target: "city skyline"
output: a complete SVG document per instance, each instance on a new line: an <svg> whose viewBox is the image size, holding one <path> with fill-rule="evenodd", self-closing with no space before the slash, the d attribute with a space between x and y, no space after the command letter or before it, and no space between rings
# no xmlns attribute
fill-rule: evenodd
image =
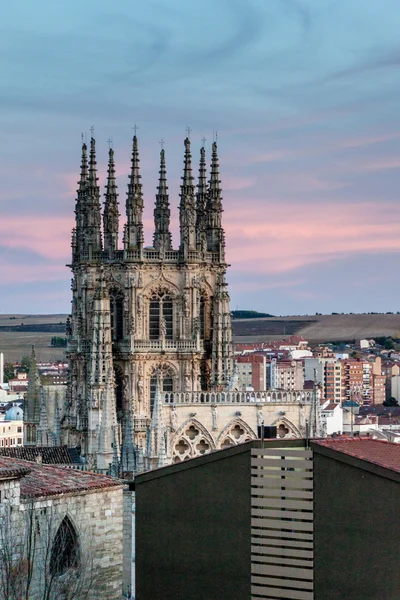
<svg viewBox="0 0 400 600"><path fill-rule="evenodd" d="M5 7L0 37L3 89L0 96L2 143L0 151L0 237L0 312L70 312L70 276L65 264L70 262L70 241L80 160L81 130L89 136L94 125L101 190L104 194L108 139L113 138L119 189L120 213L124 214L133 128L137 123L144 199L145 244L152 245L152 216L158 176L160 138L165 142L173 237L177 247L179 188L182 171L186 127L190 125L196 175L202 135L206 137L207 163L209 168L213 134L217 129L224 205L223 223L227 241L228 278L232 308L253 309L279 315L342 312L396 311L400 286L394 277L400 252L400 121L396 104L400 85L395 78L400 59L397 37L400 23L400 10L395 0L332 2L213 0L188 4L178 0L134 6L126 0L111 7L104 1L89 0L83 7L75 0L62 7L43 0L33 5L26 1Z"/></svg>

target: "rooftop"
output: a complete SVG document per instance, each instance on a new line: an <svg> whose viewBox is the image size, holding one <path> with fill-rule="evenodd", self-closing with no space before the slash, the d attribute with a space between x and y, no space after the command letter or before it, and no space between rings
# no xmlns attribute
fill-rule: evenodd
<svg viewBox="0 0 400 600"><path fill-rule="evenodd" d="M51 447L29 446L21 447L8 448L4 447L0 447L0 460L3 456L29 461L35 461L40 458L41 462L44 464L52 464L56 465L80 463L79 456L76 448L69 448L66 446Z"/></svg>
<svg viewBox="0 0 400 600"><path fill-rule="evenodd" d="M342 439L325 439L312 442L316 445L324 447L342 453L346 455L398 473L400 473L400 444L392 443L385 441L366 438L354 439L350 438Z"/></svg>
<svg viewBox="0 0 400 600"><path fill-rule="evenodd" d="M108 476L95 473L77 470L71 468L50 466L2 456L0 459L0 477L5 477L8 473L16 475L26 475L20 480L21 497L36 497L51 496L61 494L68 494L105 488L109 488L123 485L123 481ZM21 469L26 470L26 473L21 473Z"/></svg>

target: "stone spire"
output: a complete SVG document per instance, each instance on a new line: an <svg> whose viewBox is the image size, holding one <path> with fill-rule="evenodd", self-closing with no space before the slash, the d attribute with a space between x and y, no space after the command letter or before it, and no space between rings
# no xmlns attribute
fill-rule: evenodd
<svg viewBox="0 0 400 600"><path fill-rule="evenodd" d="M36 431L40 421L41 401L41 385L39 372L37 366L35 351L35 347L32 345L31 359L28 376L28 384L26 398L24 405L24 413L23 418L25 426L24 427L24 445L36 445Z"/></svg>
<svg viewBox="0 0 400 600"><path fill-rule="evenodd" d="M105 197L103 221L104 231L104 250L110 253L118 249L118 236L119 220L118 197L115 173L114 151L111 147L109 151L108 174Z"/></svg>
<svg viewBox="0 0 400 600"><path fill-rule="evenodd" d="M206 251L207 247L206 228L207 228L206 215L207 190L206 167L205 148L203 146L200 151L200 157L199 174L196 199L196 241L197 249L201 251Z"/></svg>
<svg viewBox="0 0 400 600"><path fill-rule="evenodd" d="M127 410L125 428L125 434L123 444L122 443L121 455L122 473L129 473L131 476L135 473L137 460L137 454L135 449L134 436L133 418L132 411L131 407L128 407Z"/></svg>
<svg viewBox="0 0 400 600"><path fill-rule="evenodd" d="M144 456L142 444L140 441L136 451L137 455L137 458L135 471L135 475L140 473L144 471Z"/></svg>
<svg viewBox="0 0 400 600"><path fill-rule="evenodd" d="M148 434L148 443L147 452L148 468L154 468L166 465L165 429L163 417L160 373L157 371L156 380L156 386L152 416Z"/></svg>
<svg viewBox="0 0 400 600"><path fill-rule="evenodd" d="M143 231L143 222L142 218L144 202L143 201L141 178L139 167L139 157L137 136L133 136L133 146L131 164L131 171L129 179L126 206L127 224L126 222L124 237L124 245L125 249L138 249L142 251L144 242Z"/></svg>
<svg viewBox="0 0 400 600"><path fill-rule="evenodd" d="M83 217L84 236L84 243L83 250L90 253L94 251L102 251L101 226L100 189L98 185L98 179L97 175L95 142L94 138L91 137L88 179L86 189L86 198Z"/></svg>
<svg viewBox="0 0 400 600"><path fill-rule="evenodd" d="M109 372L113 373L110 304L109 296L102 273L94 295L93 306L93 317L92 336L89 369L88 402L89 403L88 416L89 425L87 455L92 458L100 448L97 438L99 426L103 428L102 453L106 455L112 442L112 422L108 420L109 431L105 431L105 422L103 418L103 407L105 399L104 393L107 387L106 408L113 404L115 412L115 394L114 385ZM107 470L104 466L105 458L101 468ZM110 400L110 396L114 396L114 400ZM112 451L110 461L112 461Z"/></svg>
<svg viewBox="0 0 400 600"><path fill-rule="evenodd" d="M221 391L229 387L233 374L233 353L230 304L229 295L225 278L225 273L222 273L217 276L217 283L214 296L213 305L213 313L214 317L213 330L212 350L211 373L211 382L213 389Z"/></svg>
<svg viewBox="0 0 400 600"><path fill-rule="evenodd" d="M72 232L72 261L79 261L79 255L84 249L84 217L86 205L86 198L88 179L87 145L83 143L82 148L82 152L80 174L80 179L78 183L77 197L75 207L75 227Z"/></svg>
<svg viewBox="0 0 400 600"><path fill-rule="evenodd" d="M180 250L185 253L189 250L196 250L196 211L194 189L191 162L190 139L187 137L184 142L185 147L184 166L184 172L182 180L179 211L180 233Z"/></svg>
<svg viewBox="0 0 400 600"><path fill-rule="evenodd" d="M207 245L208 251L219 254L219 261L225 263L225 240L221 222L222 212L222 203L221 190L219 176L219 167L216 141L212 146L212 152L211 169L207 199L206 209L207 227Z"/></svg>
<svg viewBox="0 0 400 600"><path fill-rule="evenodd" d="M55 392L54 405L54 424L53 429L54 445L57 446L61 445L61 435L60 418L58 398L58 391Z"/></svg>
<svg viewBox="0 0 400 600"><path fill-rule="evenodd" d="M170 220L170 214L168 190L166 176L165 153L164 149L162 149L160 155L160 160L159 183L156 196L156 200L154 214L155 231L153 244L155 249L160 251L162 253L172 249L172 245L171 234L169 230Z"/></svg>
<svg viewBox="0 0 400 600"><path fill-rule="evenodd" d="M114 371L110 365L107 372L105 384L102 391L101 420L99 431L99 441L97 457L97 467L102 473L107 472L112 467L116 467L115 463L118 462L118 448L116 432L116 412Z"/></svg>
<svg viewBox="0 0 400 600"><path fill-rule="evenodd" d="M47 411L45 399L45 396L42 389L41 395L40 410L40 416L39 425L37 429L36 436L36 444L39 446L48 446L49 436L48 420L47 415Z"/></svg>

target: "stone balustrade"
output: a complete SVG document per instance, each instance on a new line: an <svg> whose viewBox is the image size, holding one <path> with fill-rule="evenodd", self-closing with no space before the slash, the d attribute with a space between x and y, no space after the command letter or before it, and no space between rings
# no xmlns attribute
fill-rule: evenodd
<svg viewBox="0 0 400 600"><path fill-rule="evenodd" d="M164 400L165 404L178 405L205 404L247 404L251 403L258 404L274 403L279 404L291 403L302 404L310 404L313 399L313 392L308 390L298 390L294 391L278 390L267 390L258 392L252 391L205 392L177 392L164 394Z"/></svg>

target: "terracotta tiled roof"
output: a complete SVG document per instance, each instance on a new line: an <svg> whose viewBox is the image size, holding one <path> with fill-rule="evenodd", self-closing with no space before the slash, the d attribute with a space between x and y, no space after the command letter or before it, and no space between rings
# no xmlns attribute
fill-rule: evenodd
<svg viewBox="0 0 400 600"><path fill-rule="evenodd" d="M321 410L324 411L332 411L336 409L338 405L339 404L334 403L330 403L324 408L321 407Z"/></svg>
<svg viewBox="0 0 400 600"><path fill-rule="evenodd" d="M0 467L0 481L9 480L7 479L14 478L19 478L23 477L29 473L30 469L26 467L18 467L14 468L8 467Z"/></svg>
<svg viewBox="0 0 400 600"><path fill-rule="evenodd" d="M0 448L0 458L3 456L35 462L38 457L41 457L42 464L68 464L79 463L79 458L77 455L76 449L65 446L53 447L36 447L24 446L26 447Z"/></svg>
<svg viewBox="0 0 400 600"><path fill-rule="evenodd" d="M58 467L47 465L42 465L12 458L0 457L0 475L2 470L14 472L22 468L28 471L20 483L22 497L37 497L76 493L84 491L113 487L123 485L123 481L108 476L95 473L77 470L65 467Z"/></svg>
<svg viewBox="0 0 400 600"><path fill-rule="evenodd" d="M346 438L348 439L324 440L320 440L313 442L317 445L322 446L371 463L400 473L400 444L392 443L386 441L371 439L356 439Z"/></svg>

